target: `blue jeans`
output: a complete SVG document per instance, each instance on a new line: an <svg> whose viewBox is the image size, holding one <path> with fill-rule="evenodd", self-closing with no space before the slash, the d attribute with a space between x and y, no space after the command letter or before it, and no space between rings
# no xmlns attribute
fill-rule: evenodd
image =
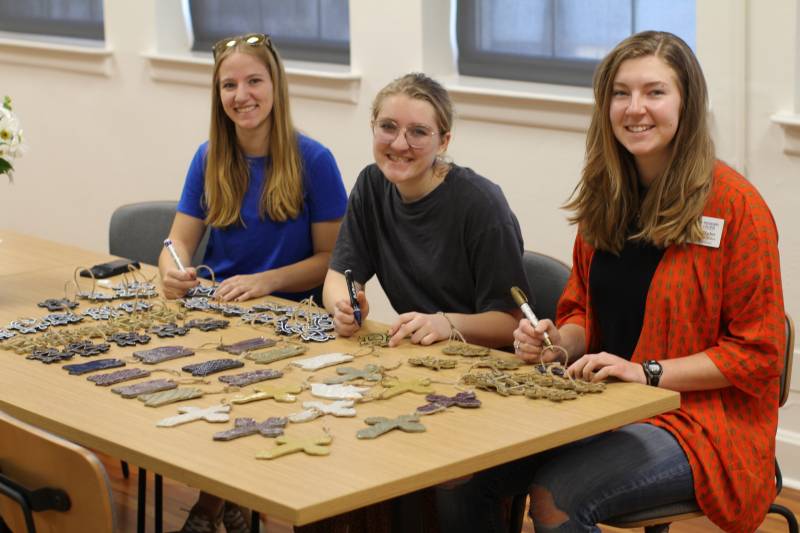
<svg viewBox="0 0 800 533"><path fill-rule="evenodd" d="M530 487L539 497L530 502L536 533L563 532L598 532L597 523L618 516L656 506L683 501L694 498L693 479L689 463L682 449L669 432L649 424L638 423L478 473L469 481L452 489L437 488L437 504L442 532L505 533L508 528L508 520L501 511L500 501L511 496L527 493Z"/></svg>

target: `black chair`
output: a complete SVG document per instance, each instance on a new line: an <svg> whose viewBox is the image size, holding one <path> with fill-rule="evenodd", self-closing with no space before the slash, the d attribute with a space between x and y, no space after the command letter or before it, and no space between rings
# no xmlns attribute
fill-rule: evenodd
<svg viewBox="0 0 800 533"><path fill-rule="evenodd" d="M569 277L571 269L567 264L553 257L535 251L525 251L523 257L523 265L531 293L530 297L534 311L539 319L547 318L555 321L557 304Z"/></svg>
<svg viewBox="0 0 800 533"><path fill-rule="evenodd" d="M669 530L669 525L673 522L704 516L696 502L692 500L649 509L608 520L604 524L614 527L623 528L633 528L644 527L646 533L661 533ZM780 385L779 406L783 406L788 398L791 379L794 344L794 323L787 313L785 317L786 337L786 343L784 355L784 368L781 376ZM798 533L798 522L791 510L780 504L774 503L770 507L768 513L779 514L785 518L791 533ZM776 458L775 467L777 494L782 490L782 476Z"/></svg>
<svg viewBox="0 0 800 533"><path fill-rule="evenodd" d="M109 250L110 254L157 266L159 256L163 247L163 242L169 233L176 213L177 201L149 201L124 205L117 208L112 215L109 227ZM137 532L144 533L147 474L146 469L138 468L137 511ZM163 480L161 475L156 473L154 477L155 533L161 533L163 529ZM193 265L201 264L209 237L208 227L196 250L192 260ZM252 511L252 531L258 531L259 514ZM121 461L122 471L125 478L129 478L129 468L127 462Z"/></svg>
<svg viewBox="0 0 800 533"><path fill-rule="evenodd" d="M523 257L523 265L531 294L529 298L533 304L533 308L538 319L550 319L555 321L557 304L569 278L571 268L565 263L551 256L537 252L525 250ZM511 499L509 511L509 532L521 532L524 519L527 494L520 494Z"/></svg>
<svg viewBox="0 0 800 533"><path fill-rule="evenodd" d="M129 204L118 207L112 215L109 227L109 253L118 256L153 265L157 265L159 256L163 247L163 241L168 235L176 213L177 201L148 201ZM193 257L192 264L196 265L201 262L208 238L207 230Z"/></svg>
<svg viewBox="0 0 800 533"><path fill-rule="evenodd" d="M124 205L117 208L112 215L109 226L109 250L110 254L157 266L159 256L163 247L163 241L168 235L174 219L177 205L177 201L149 201ZM147 473L145 469L139 467L138 474L137 532L144 532ZM162 498L163 482L161 475L155 473L155 532L161 533L163 526ZM207 230L193 258L193 264L199 264L203 256L208 238ZM126 462L122 460L121 465L124 478L129 478L129 468Z"/></svg>

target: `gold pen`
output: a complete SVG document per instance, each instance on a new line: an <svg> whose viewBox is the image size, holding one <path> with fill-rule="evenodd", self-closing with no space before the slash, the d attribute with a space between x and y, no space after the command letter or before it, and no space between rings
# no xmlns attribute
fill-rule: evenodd
<svg viewBox="0 0 800 533"><path fill-rule="evenodd" d="M538 324L538 320L528 302L527 296L525 294L519 287L513 286L510 291L513 298L525 316L535 328ZM545 332L543 333L545 346L549 347L553 346L548 334Z"/></svg>

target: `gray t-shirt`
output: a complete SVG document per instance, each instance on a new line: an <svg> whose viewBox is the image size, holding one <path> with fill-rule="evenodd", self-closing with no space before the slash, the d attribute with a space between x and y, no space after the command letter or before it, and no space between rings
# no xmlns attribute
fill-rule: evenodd
<svg viewBox="0 0 800 533"><path fill-rule="evenodd" d="M509 207L500 187L467 168L452 165L443 183L426 196L414 202L404 203L394 184L388 181L376 165L372 163L361 172L349 198L348 207L331 260L331 268L336 271L352 270L355 280L363 284L376 274L396 313L414 311L433 313L438 311L473 314L494 310L509 311L517 307L510 295L510 287L517 286L529 293L522 263L523 241L517 219Z"/></svg>

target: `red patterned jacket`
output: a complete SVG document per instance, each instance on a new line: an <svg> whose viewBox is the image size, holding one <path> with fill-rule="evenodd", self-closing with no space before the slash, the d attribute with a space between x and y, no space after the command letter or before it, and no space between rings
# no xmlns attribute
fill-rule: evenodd
<svg viewBox="0 0 800 533"><path fill-rule="evenodd" d="M722 239L718 249L696 244L671 246L666 250L652 280L647 297L644 324L631 361L670 359L705 351L732 385L723 389L681 393L681 408L646 421L669 430L679 441L691 464L697 501L709 519L725 531L752 532L761 524L775 495L774 472L775 437L778 417L779 377L782 369L785 340L784 313L776 227L769 209L755 188L733 169L717 161L711 192L703 216L724 219ZM573 323L586 328L588 353L598 352L598 340L588 288L589 272L594 249L578 236L574 245L572 273L558 306L558 324Z"/></svg>

